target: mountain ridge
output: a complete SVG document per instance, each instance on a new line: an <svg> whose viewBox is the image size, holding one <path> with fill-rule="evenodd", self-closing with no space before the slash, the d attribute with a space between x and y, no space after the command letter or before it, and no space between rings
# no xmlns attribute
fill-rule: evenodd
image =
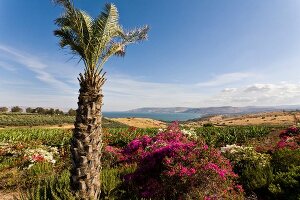
<svg viewBox="0 0 300 200"><path fill-rule="evenodd" d="M197 108L189 107L145 107L129 110L126 112L141 113L194 113L204 115L214 115L223 114L221 115L240 114L257 113L264 112L283 111L283 110L287 111L300 110L300 105L283 105L281 106L255 106L235 107L231 106L209 107L201 107Z"/></svg>

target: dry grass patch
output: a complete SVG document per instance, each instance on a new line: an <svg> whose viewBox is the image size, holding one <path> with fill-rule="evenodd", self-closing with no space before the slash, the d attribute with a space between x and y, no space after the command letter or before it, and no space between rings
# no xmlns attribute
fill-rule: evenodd
<svg viewBox="0 0 300 200"><path fill-rule="evenodd" d="M112 118L110 120L125 124L129 126L140 128L165 128L167 126L166 123L160 121L147 118Z"/></svg>

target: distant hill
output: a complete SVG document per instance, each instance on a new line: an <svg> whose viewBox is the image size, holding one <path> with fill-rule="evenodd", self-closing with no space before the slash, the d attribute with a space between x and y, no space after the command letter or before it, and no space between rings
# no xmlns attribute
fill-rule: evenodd
<svg viewBox="0 0 300 200"><path fill-rule="evenodd" d="M192 108L184 107L164 107L166 108L158 107L145 107L143 108L139 108L127 111L129 112L138 113L183 113Z"/></svg>
<svg viewBox="0 0 300 200"><path fill-rule="evenodd" d="M199 108L177 107L147 107L130 110L127 112L142 113L195 113L203 116L208 115L216 115L220 114L224 115L239 114L258 113L263 112L268 112L281 111L285 110L287 111L300 110L300 105L293 105L289 106L283 105L285 106L278 106L262 107L258 106L236 107L229 106L215 107L207 107Z"/></svg>

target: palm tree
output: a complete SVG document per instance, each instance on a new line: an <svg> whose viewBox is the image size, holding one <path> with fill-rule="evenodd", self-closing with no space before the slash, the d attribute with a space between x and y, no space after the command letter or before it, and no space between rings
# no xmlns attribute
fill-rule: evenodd
<svg viewBox="0 0 300 200"><path fill-rule="evenodd" d="M123 30L118 21L119 15L116 7L112 4L106 4L104 11L99 14L99 16L94 19L85 12L74 7L72 0L54 0L55 3L63 7L64 13L54 21L58 28L54 31L54 35L60 38L60 48L68 47L74 55L78 56L80 60L84 62L84 72L79 74L78 80L80 85L78 101L78 108L76 111L76 119L71 142L71 157L72 161L71 176L72 191L76 192L80 199L97 199L100 194L100 186L101 182L100 178L101 164L102 133L101 124L102 117L101 110L103 94L102 93L102 87L106 80L102 71L104 63L112 56L124 56L127 45L147 39L147 33L149 29L147 26L127 32Z"/></svg>

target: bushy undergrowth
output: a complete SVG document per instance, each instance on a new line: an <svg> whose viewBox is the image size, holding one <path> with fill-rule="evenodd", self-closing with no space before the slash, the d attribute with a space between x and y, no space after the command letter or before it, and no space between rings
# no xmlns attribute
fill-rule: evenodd
<svg viewBox="0 0 300 200"><path fill-rule="evenodd" d="M296 166L292 165L289 169L285 171L277 172L274 177L273 181L269 186L269 190L272 194L272 197L278 199L292 200L296 199L300 199L300 165Z"/></svg>
<svg viewBox="0 0 300 200"><path fill-rule="evenodd" d="M270 128L232 127L219 128L213 127L208 127L191 130L185 129L180 130L178 124L165 130L149 129L124 128L104 129L104 149L102 158L103 168L101 177L102 181L102 188L101 199L205 199L236 199L243 198L241 190L245 189L246 195L255 194L260 199L296 199L300 197L299 184L300 151L298 138L300 130L295 127L282 131L278 138L280 142L274 143L270 151L257 152L254 147L245 146L250 138L263 137ZM30 188L27 194L29 199L70 199L69 176L68 168L70 165L69 140L73 132L59 129L5 129L0 131L0 189L23 189ZM225 137L225 133L229 133L230 137ZM235 134L238 139L232 140ZM218 149L221 144L224 148ZM241 145L228 145L233 143ZM207 140L210 145L205 145ZM224 157L220 154L222 150ZM207 134L203 130L208 130ZM258 129L258 133L253 132Z"/></svg>
<svg viewBox="0 0 300 200"><path fill-rule="evenodd" d="M41 180L38 182L37 186L34 187L29 189L21 194L18 199L23 200L54 200L75 200L75 198L70 189L70 175L68 170L63 170L60 175L56 176L53 175Z"/></svg>
<svg viewBox="0 0 300 200"><path fill-rule="evenodd" d="M269 154L257 153L253 147L248 147L233 145L228 145L225 147L221 148L222 153L228 158L229 158L234 168L234 170L239 176L239 182L243 185L247 192L251 192L253 191L260 190L267 187L271 183L273 174L272 175L272 170L270 162L271 161L271 157Z"/></svg>
<svg viewBox="0 0 300 200"><path fill-rule="evenodd" d="M253 147L245 147L234 145L228 145L225 147L221 148L225 156L229 158L234 167L234 171L239 175L239 180L246 190L249 195L253 192L261 199L300 199L300 152L299 143L300 129L296 127L292 127L282 131L279 135L280 141L268 150L268 154L256 152Z"/></svg>
<svg viewBox="0 0 300 200"><path fill-rule="evenodd" d="M234 199L238 199L242 197L242 187L235 184L234 180L237 176L233 172L230 164L228 160L222 156L218 150L207 146L204 141L193 139L189 139L179 128L178 124L174 124L166 130L153 137L145 136L138 138L129 143L123 150L123 154L125 158L124 162L137 163L137 168L135 172L126 175L124 178L131 191L135 191L138 197L150 199L205 199L221 199L225 198ZM132 197L128 196L129 200Z"/></svg>
<svg viewBox="0 0 300 200"><path fill-rule="evenodd" d="M273 198L280 199L286 199L290 200L295 199L300 199L300 148L294 150L289 148L289 146L286 146L276 150L272 156L272 161L271 161L274 173L274 177L273 182L269 185L269 190L273 196Z"/></svg>
<svg viewBox="0 0 300 200"><path fill-rule="evenodd" d="M280 141L277 144L276 148L279 149L285 148L294 149L299 149L300 147L300 129L296 127L292 127L282 131L279 136L280 137Z"/></svg>

